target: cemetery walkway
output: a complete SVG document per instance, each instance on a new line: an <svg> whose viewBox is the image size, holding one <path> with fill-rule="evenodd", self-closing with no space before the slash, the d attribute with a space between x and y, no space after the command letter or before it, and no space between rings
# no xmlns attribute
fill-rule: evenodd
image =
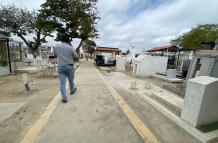
<svg viewBox="0 0 218 143"><path fill-rule="evenodd" d="M83 61L76 74L76 85L78 89L72 99L68 103L64 104L60 102L60 93L53 99L42 116L30 130L21 143L85 143L132 143L151 142L155 143L162 142L178 142L182 143L189 142L197 142L195 139L185 134L185 132L179 129L162 115L138 97L130 94L124 90L117 88L115 82L110 81L94 67L93 61Z"/></svg>
<svg viewBox="0 0 218 143"><path fill-rule="evenodd" d="M23 142L31 142L44 143L113 143L123 143L121 142L130 143L139 143L143 141L131 125L126 117L117 104L114 100L101 78L99 76L92 62L83 62L79 68L76 74L76 85L78 88L73 98L68 103L64 104L59 101L60 97L55 100L58 102L50 118L47 123L39 133L38 131L38 136L34 133L28 133L30 136L23 140ZM43 123L39 123L37 128L31 131L33 132L37 132Z"/></svg>

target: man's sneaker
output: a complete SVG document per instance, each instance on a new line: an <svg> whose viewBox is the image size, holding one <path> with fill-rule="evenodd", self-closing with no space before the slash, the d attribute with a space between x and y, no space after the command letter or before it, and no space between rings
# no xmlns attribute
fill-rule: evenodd
<svg viewBox="0 0 218 143"><path fill-rule="evenodd" d="M72 96L75 92L76 92L77 88L76 86L71 93Z"/></svg>
<svg viewBox="0 0 218 143"><path fill-rule="evenodd" d="M64 103L67 103L67 99L62 99L60 100Z"/></svg>

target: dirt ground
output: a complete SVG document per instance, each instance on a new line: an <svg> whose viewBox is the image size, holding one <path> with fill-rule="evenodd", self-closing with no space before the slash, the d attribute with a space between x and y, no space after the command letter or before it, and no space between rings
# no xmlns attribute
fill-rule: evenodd
<svg viewBox="0 0 218 143"><path fill-rule="evenodd" d="M17 112L7 119L0 122L0 142L3 143L17 143L22 140L22 139L31 127L36 121L38 119L54 96L58 93L59 89L59 82L57 77L39 77L38 74L32 74L34 75L29 75L30 83L30 88L31 90L29 95L25 92L24 87L20 79L20 75L13 75L0 77L0 103L18 103L20 102L25 103L23 107L20 108Z"/></svg>

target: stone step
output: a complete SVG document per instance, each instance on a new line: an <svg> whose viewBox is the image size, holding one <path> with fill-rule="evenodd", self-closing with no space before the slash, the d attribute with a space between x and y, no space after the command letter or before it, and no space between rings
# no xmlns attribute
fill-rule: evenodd
<svg viewBox="0 0 218 143"><path fill-rule="evenodd" d="M168 78L167 76L156 74L152 75L153 77L158 78L164 80L168 82L175 83L182 83L183 81L183 79L177 78Z"/></svg>
<svg viewBox="0 0 218 143"><path fill-rule="evenodd" d="M185 99L183 99L177 95L166 91L153 91L152 96L154 96L159 99L159 100L163 102L172 108L179 112L181 112L182 108L183 108L184 100Z"/></svg>
<svg viewBox="0 0 218 143"><path fill-rule="evenodd" d="M25 73L34 74L32 73L37 73L43 70L37 67L27 67L25 68L17 69L15 72L20 74Z"/></svg>
<svg viewBox="0 0 218 143"><path fill-rule="evenodd" d="M150 97L150 98L161 105L167 109L171 112L179 117L181 116L181 109L171 104L170 104L161 98L160 98L157 96L153 94L148 96Z"/></svg>
<svg viewBox="0 0 218 143"><path fill-rule="evenodd" d="M168 84L164 84L163 87L164 89L169 90L169 91L182 97L184 97L184 95L181 89L178 88L170 85Z"/></svg>
<svg viewBox="0 0 218 143"><path fill-rule="evenodd" d="M160 88L156 86L152 86L154 87L151 89L147 89L143 91L153 99L157 101L167 108L170 109L174 113L179 116L180 116L182 109L184 105L184 99L177 95L164 89Z"/></svg>

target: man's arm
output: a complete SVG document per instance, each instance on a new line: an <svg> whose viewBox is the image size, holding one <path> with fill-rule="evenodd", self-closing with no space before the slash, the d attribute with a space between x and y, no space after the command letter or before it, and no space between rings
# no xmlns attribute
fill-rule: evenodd
<svg viewBox="0 0 218 143"><path fill-rule="evenodd" d="M53 48L54 57L57 58L56 47Z"/></svg>
<svg viewBox="0 0 218 143"><path fill-rule="evenodd" d="M75 58L76 60L80 58L79 57L75 49L73 48L72 48L74 60Z"/></svg>

